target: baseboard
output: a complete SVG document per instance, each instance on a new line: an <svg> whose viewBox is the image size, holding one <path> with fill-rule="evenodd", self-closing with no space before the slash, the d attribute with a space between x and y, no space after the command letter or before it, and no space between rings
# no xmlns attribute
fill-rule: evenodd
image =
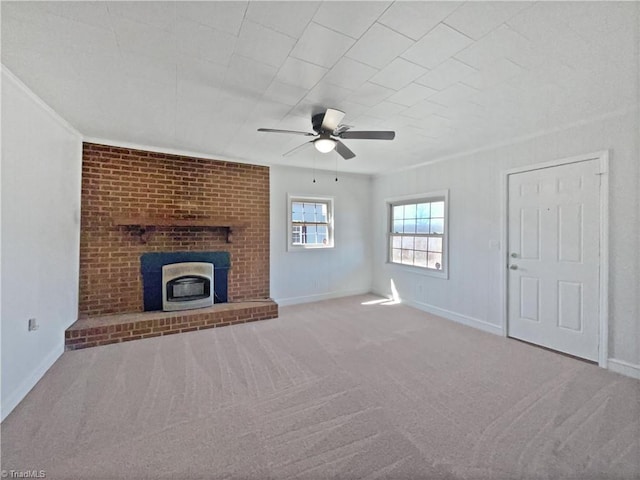
<svg viewBox="0 0 640 480"><path fill-rule="evenodd" d="M621 360L613 358L609 358L607 363L608 367L607 368L612 371L626 376L640 380L640 365L631 363Z"/></svg>
<svg viewBox="0 0 640 480"><path fill-rule="evenodd" d="M502 336L503 334L501 326L494 325L479 319L458 313L432 305L413 300L406 299L402 299L402 303L418 309L453 321L465 325L490 333Z"/></svg>
<svg viewBox="0 0 640 480"><path fill-rule="evenodd" d="M33 372L18 387L15 391L6 396L4 390L2 401L0 408L0 422L4 420L26 396L62 354L64 351L64 344L61 342L54 350L47 355Z"/></svg>
<svg viewBox="0 0 640 480"><path fill-rule="evenodd" d="M341 291L309 295L296 297L280 298L274 298L274 301L280 306L286 306L313 302L338 298L357 295L369 294L371 290L367 289L348 291Z"/></svg>

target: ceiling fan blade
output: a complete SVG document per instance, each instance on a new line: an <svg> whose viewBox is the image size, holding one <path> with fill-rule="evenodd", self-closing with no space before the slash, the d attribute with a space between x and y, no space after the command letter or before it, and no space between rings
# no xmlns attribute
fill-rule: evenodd
<svg viewBox="0 0 640 480"><path fill-rule="evenodd" d="M329 108L325 112L322 123L321 129L329 132L333 132L338 126L342 120L345 115L345 113L341 111Z"/></svg>
<svg viewBox="0 0 640 480"><path fill-rule="evenodd" d="M339 154L346 160L350 159L355 157L355 155L345 144L340 141L336 141L335 151Z"/></svg>
<svg viewBox="0 0 640 480"><path fill-rule="evenodd" d="M345 139L365 139L388 140L393 140L395 137L395 131L347 131L339 134L339 137Z"/></svg>
<svg viewBox="0 0 640 480"><path fill-rule="evenodd" d="M264 128L260 128L256 131L263 132L279 133L294 134L306 136L316 136L316 134L308 132L295 131L287 130L272 129Z"/></svg>
<svg viewBox="0 0 640 480"><path fill-rule="evenodd" d="M354 127L352 125L340 124L336 129L334 132L334 135L337 136Z"/></svg>
<svg viewBox="0 0 640 480"><path fill-rule="evenodd" d="M313 144L314 140L311 140L311 141L303 143L303 144L298 146L283 154L283 157L287 157L296 153L308 147Z"/></svg>

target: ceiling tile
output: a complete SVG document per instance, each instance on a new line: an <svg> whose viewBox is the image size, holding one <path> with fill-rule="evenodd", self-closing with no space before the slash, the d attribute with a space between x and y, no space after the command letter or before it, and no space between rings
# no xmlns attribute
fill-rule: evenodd
<svg viewBox="0 0 640 480"><path fill-rule="evenodd" d="M261 97L264 92L275 78L277 72L276 68L239 55L234 55L231 59L225 78L225 87L229 92L229 94L237 94L240 100L249 97Z"/></svg>
<svg viewBox="0 0 640 480"><path fill-rule="evenodd" d="M379 71L374 68L349 58L342 57L326 75L323 80L329 83L350 89L354 89L360 86Z"/></svg>
<svg viewBox="0 0 640 480"><path fill-rule="evenodd" d="M315 22L335 31L340 32L354 39L358 39L369 29L371 25L385 10L389 6L390 2L376 1L358 1L330 2L322 2L313 20Z"/></svg>
<svg viewBox="0 0 640 480"><path fill-rule="evenodd" d="M291 53L291 56L317 65L329 68L333 66L336 62L353 45L354 40L344 35L331 30L321 25L312 22L307 27Z"/></svg>
<svg viewBox="0 0 640 480"><path fill-rule="evenodd" d="M445 23L455 29L476 40L482 37L499 26L519 12L533 5L533 2L517 1L518 2L506 1L478 1L474 2L467 2L446 18Z"/></svg>
<svg viewBox="0 0 640 480"><path fill-rule="evenodd" d="M216 103L224 91L214 85L209 85L201 83L197 83L186 80L179 79L177 85L177 95L178 105L189 111L211 115Z"/></svg>
<svg viewBox="0 0 640 480"><path fill-rule="evenodd" d="M368 116L372 116L381 118L386 119L393 116L397 115L406 110L406 106L397 103L393 103L389 101L383 101L374 106L367 110L365 114Z"/></svg>
<svg viewBox="0 0 640 480"><path fill-rule="evenodd" d="M112 23L121 52L127 52L165 59L175 60L176 54L176 41L173 35L164 30L146 25L124 18L113 18Z"/></svg>
<svg viewBox="0 0 640 480"><path fill-rule="evenodd" d="M328 69L292 57L288 57L278 72L277 78L284 83L309 89L313 87L328 71Z"/></svg>
<svg viewBox="0 0 640 480"><path fill-rule="evenodd" d="M282 34L251 21L245 20L241 29L236 48L235 53L251 58L255 60L278 68L282 65L289 54L295 43L294 39L286 35ZM209 45L209 48L215 48L214 45Z"/></svg>
<svg viewBox="0 0 640 480"><path fill-rule="evenodd" d="M508 53L508 58L515 63L525 68L532 70L557 59L551 58L548 51L540 45L536 45L534 42L528 41L530 42L523 43L520 48L514 49Z"/></svg>
<svg viewBox="0 0 640 480"><path fill-rule="evenodd" d="M297 39L303 32L313 17L317 10L321 2L304 1L256 1L250 2L246 14L246 18L252 21Z"/></svg>
<svg viewBox="0 0 640 480"><path fill-rule="evenodd" d="M281 119L275 128L289 130L308 132L312 131L311 115L306 116L302 116L290 114Z"/></svg>
<svg viewBox="0 0 640 480"><path fill-rule="evenodd" d="M250 98L240 98L236 95L224 92L219 98L216 104L216 108L220 114L216 116L219 122L227 122L233 124L238 122L243 123L255 108L256 102Z"/></svg>
<svg viewBox="0 0 640 480"><path fill-rule="evenodd" d="M47 2L47 9L50 13L76 21L103 28L108 28L109 24L109 13L106 2L91 2L69 1L58 1L54 2ZM10 2L4 2L5 5ZM3 14L5 13L3 8Z"/></svg>
<svg viewBox="0 0 640 480"><path fill-rule="evenodd" d="M502 25L478 41L469 46L455 55L455 58L475 68L481 69L485 65L489 64L501 57L509 57L512 52L525 48L530 42L513 29L506 25Z"/></svg>
<svg viewBox="0 0 640 480"><path fill-rule="evenodd" d="M401 58L396 58L376 75L371 78L371 82L396 90L399 90L412 82L419 77L425 74L428 70L425 68Z"/></svg>
<svg viewBox="0 0 640 480"><path fill-rule="evenodd" d="M227 71L224 66L195 58L186 56L178 59L177 65L173 67L177 72L178 81L183 82L188 82L192 84L221 88L224 86L225 76ZM158 68L162 68L162 65L158 65Z"/></svg>
<svg viewBox="0 0 640 480"><path fill-rule="evenodd" d="M323 110L328 107L335 108L338 102L351 96L354 90L344 88L321 80L313 89L309 91L304 100L309 103L321 106Z"/></svg>
<svg viewBox="0 0 640 480"><path fill-rule="evenodd" d="M255 130L258 128L275 128L281 120L286 117L291 109L290 106L268 100L264 97L256 103L251 115L245 122L242 128L247 128Z"/></svg>
<svg viewBox="0 0 640 480"><path fill-rule="evenodd" d="M405 1L397 1L392 4L380 18L379 22L404 35L416 40L420 39L460 6L462 2L447 1L435 2Z"/></svg>
<svg viewBox="0 0 640 480"><path fill-rule="evenodd" d="M511 78L524 74L527 71L506 58L501 58L491 64L486 66L481 70L472 74L463 80L463 83L477 89L485 89L499 84Z"/></svg>
<svg viewBox="0 0 640 480"><path fill-rule="evenodd" d="M374 84L370 82L367 82L360 88L355 91L349 98L353 102L369 106L373 106L391 96L395 91L391 89Z"/></svg>
<svg viewBox="0 0 640 480"><path fill-rule="evenodd" d="M112 17L121 17L157 28L164 29L170 29L175 22L176 14L176 2L157 2L151 1L147 2L141 1L125 1L121 2L117 1L115 2L106 2L107 9Z"/></svg>
<svg viewBox="0 0 640 480"><path fill-rule="evenodd" d="M48 2L36 2L2 1L0 4L0 9L3 22L3 27L16 21L22 22L42 27L47 28L50 16L50 14L55 12L50 11Z"/></svg>
<svg viewBox="0 0 640 480"><path fill-rule="evenodd" d="M409 107L437 93L437 91L428 87L412 83L388 98L388 101Z"/></svg>
<svg viewBox="0 0 640 480"><path fill-rule="evenodd" d="M409 47L413 44L412 40L382 25L376 23L363 35L347 53L346 56L380 69L385 66Z"/></svg>
<svg viewBox="0 0 640 480"><path fill-rule="evenodd" d="M293 106L297 104L307 93L307 89L299 87L295 87L281 82L277 80L274 80L264 93L264 97L266 100L275 102L286 105Z"/></svg>
<svg viewBox="0 0 640 480"><path fill-rule="evenodd" d="M345 116L342 122L351 125L353 119L367 112L368 108L367 106L350 101L349 98L346 98L337 103L333 105L333 107L345 112Z"/></svg>
<svg viewBox="0 0 640 480"><path fill-rule="evenodd" d="M433 114L437 114L445 116L448 111L447 107L442 105L436 104L428 100L424 100L417 103L413 106L403 111L400 115L413 119L417 119L425 117Z"/></svg>
<svg viewBox="0 0 640 480"><path fill-rule="evenodd" d="M464 79L468 76L478 71L477 70L459 61L454 58L450 58L415 81L416 83L430 87L438 90L442 90Z"/></svg>
<svg viewBox="0 0 640 480"><path fill-rule="evenodd" d="M228 33L222 32L201 24L186 20L178 20L175 30L178 54L196 58L223 65L228 64L234 49L236 42L236 37Z"/></svg>
<svg viewBox="0 0 640 480"><path fill-rule="evenodd" d="M418 122L415 125L423 128L428 131L438 131L451 126L452 122L450 119L440 116L434 114L422 119Z"/></svg>
<svg viewBox="0 0 640 480"><path fill-rule="evenodd" d="M569 29L567 22L568 19L567 14L573 14L574 7L581 8L578 2L552 2L547 5L539 1L536 5L519 13L507 21L508 26L530 40L537 41L549 36L550 35L556 35Z"/></svg>
<svg viewBox="0 0 640 480"><path fill-rule="evenodd" d="M121 52L118 58L118 62L123 74L128 77L152 81L157 81L175 84L177 70L179 75L184 69L177 69L175 61L151 57L125 52ZM108 67L113 69L113 63ZM103 61L101 58L97 60Z"/></svg>
<svg viewBox="0 0 640 480"><path fill-rule="evenodd" d="M118 46L115 35L111 29L100 28L95 26L52 15L49 17L48 30L50 36L56 39L61 47L66 49L91 53L98 55L102 54L109 55L115 54L118 50Z"/></svg>
<svg viewBox="0 0 640 480"><path fill-rule="evenodd" d="M408 60L431 69L435 67L466 47L474 41L466 36L443 24L440 24L432 30L403 54L402 57Z"/></svg>
<svg viewBox="0 0 640 480"><path fill-rule="evenodd" d="M178 17L187 19L216 29L234 35L238 35L243 21L248 1L181 1L176 12Z"/></svg>
<svg viewBox="0 0 640 480"><path fill-rule="evenodd" d="M404 112L408 109L406 109L401 112L397 114L389 116L385 119L385 123L391 123L394 129L404 132L404 127L410 126L416 124L418 119L423 117L412 117L404 115ZM394 105L401 106L396 104L391 104Z"/></svg>
<svg viewBox="0 0 640 480"><path fill-rule="evenodd" d="M599 2L581 2L578 8L570 2L566 7L572 7L565 20L569 28L587 40L592 39L595 37L607 36L618 32L622 26L631 24L637 28L638 21L637 19L639 6L637 2L628 2L624 1L612 2L601 1Z"/></svg>
<svg viewBox="0 0 640 480"><path fill-rule="evenodd" d="M365 113L363 113L353 120L357 124L357 128L354 130L363 130L378 129L382 122L383 124L384 119L379 117L374 116L370 116ZM347 141L350 142L353 140L357 141L357 139L351 139Z"/></svg>
<svg viewBox="0 0 640 480"><path fill-rule="evenodd" d="M1 38L2 44L0 50L3 62L8 52L12 53L15 56L19 54L27 58L42 56L49 53L68 50L62 44L61 40L53 37L47 27L36 24L29 24L11 17L4 16L1 32ZM3 7L7 3L3 2Z"/></svg>
<svg viewBox="0 0 640 480"><path fill-rule="evenodd" d="M429 99L429 101L446 106L452 106L464 100L470 96L477 93L477 90L469 86L458 83L447 88L433 95Z"/></svg>

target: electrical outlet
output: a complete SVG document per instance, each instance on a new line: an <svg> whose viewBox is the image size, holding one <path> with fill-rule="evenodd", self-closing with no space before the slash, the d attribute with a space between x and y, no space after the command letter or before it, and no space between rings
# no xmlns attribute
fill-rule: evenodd
<svg viewBox="0 0 640 480"><path fill-rule="evenodd" d="M29 318L28 323L28 331L34 331L38 329L39 327L39 325L37 323L36 318Z"/></svg>

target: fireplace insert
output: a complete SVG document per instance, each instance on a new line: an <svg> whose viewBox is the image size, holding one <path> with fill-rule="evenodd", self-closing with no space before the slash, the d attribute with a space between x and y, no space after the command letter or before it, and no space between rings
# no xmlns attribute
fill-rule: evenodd
<svg viewBox="0 0 640 480"><path fill-rule="evenodd" d="M213 279L214 267L212 263L198 262L181 262L162 266L163 311L174 311L207 307L214 304L214 298Z"/></svg>

